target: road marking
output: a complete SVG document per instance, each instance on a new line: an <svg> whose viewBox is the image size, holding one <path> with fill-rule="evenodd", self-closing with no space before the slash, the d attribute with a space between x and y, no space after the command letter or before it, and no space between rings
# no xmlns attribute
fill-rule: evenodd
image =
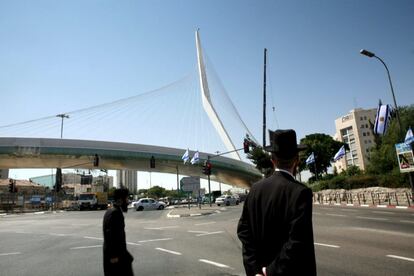
<svg viewBox="0 0 414 276"><path fill-rule="evenodd" d="M327 213L325 214L329 216L342 217L347 217L347 215L340 214Z"/></svg>
<svg viewBox="0 0 414 276"><path fill-rule="evenodd" d="M323 215L321 213L317 212L313 212L313 214L318 215Z"/></svg>
<svg viewBox="0 0 414 276"><path fill-rule="evenodd" d="M379 234L384 234L400 236L411 238L414 238L414 235L412 234L400 232L394 231L381 230L377 229L367 228L355 227L351 227L348 229L355 230L373 232Z"/></svg>
<svg viewBox="0 0 414 276"><path fill-rule="evenodd" d="M357 210L351 209L340 209L341 211L352 212L359 212Z"/></svg>
<svg viewBox="0 0 414 276"><path fill-rule="evenodd" d="M368 217L360 216L356 216L356 218L365 219L371 220L386 221L390 219L382 218Z"/></svg>
<svg viewBox="0 0 414 276"><path fill-rule="evenodd" d="M382 208L387 208L387 205L378 205L375 207Z"/></svg>
<svg viewBox="0 0 414 276"><path fill-rule="evenodd" d="M396 206L397 209L406 209L409 207L405 206Z"/></svg>
<svg viewBox="0 0 414 276"><path fill-rule="evenodd" d="M158 239L144 240L138 241L140 243L152 242L157 241L161 241L172 240L172 238L162 238Z"/></svg>
<svg viewBox="0 0 414 276"><path fill-rule="evenodd" d="M409 258L395 255L385 255L388 257L398 259L409 261L414 262L414 259L413 258Z"/></svg>
<svg viewBox="0 0 414 276"><path fill-rule="evenodd" d="M380 211L372 211L372 213L381 214L396 214L394 212Z"/></svg>
<svg viewBox="0 0 414 276"><path fill-rule="evenodd" d="M216 234L223 233L223 231L217 231L215 232L209 232L201 234L195 235L199 237L202 236L211 235Z"/></svg>
<svg viewBox="0 0 414 276"><path fill-rule="evenodd" d="M157 250L172 254L177 255L182 255L182 253L178 252L165 249L161 248L154 248Z"/></svg>
<svg viewBox="0 0 414 276"><path fill-rule="evenodd" d="M211 221L213 222L209 222L203 223L195 224L195 226L207 225L211 224L215 224L217 222Z"/></svg>
<svg viewBox="0 0 414 276"><path fill-rule="evenodd" d="M199 233L197 234L204 233L209 233L206 231L199 231L189 230L186 232L193 233Z"/></svg>
<svg viewBox="0 0 414 276"><path fill-rule="evenodd" d="M14 255L18 255L22 253L20 252L12 252L8 253L0 253L0 256L5 256Z"/></svg>
<svg viewBox="0 0 414 276"><path fill-rule="evenodd" d="M340 246L336 245L325 244L321 243L313 243L316 245L327 247L336 248L340 248Z"/></svg>
<svg viewBox="0 0 414 276"><path fill-rule="evenodd" d="M370 206L366 204L362 204L359 206L364 207L368 207Z"/></svg>
<svg viewBox="0 0 414 276"><path fill-rule="evenodd" d="M202 262L216 266L222 268L227 268L234 269L232 268L231 267L224 264L219 263L204 259L199 259L200 262Z"/></svg>
<svg viewBox="0 0 414 276"><path fill-rule="evenodd" d="M92 246L87 246L75 247L69 249L71 250L84 249L95 248L102 247L102 245L94 245Z"/></svg>
<svg viewBox="0 0 414 276"><path fill-rule="evenodd" d="M141 246L141 244L131 242L127 242L128 245L132 245Z"/></svg>
<svg viewBox="0 0 414 276"><path fill-rule="evenodd" d="M68 236L65 234L53 233L49 233L49 235L56 236Z"/></svg>
<svg viewBox="0 0 414 276"><path fill-rule="evenodd" d="M414 221L402 220L400 220L400 222L407 223L414 223Z"/></svg>
<svg viewBox="0 0 414 276"><path fill-rule="evenodd" d="M178 226L167 226L163 227L159 227L149 228L145 228L143 229L150 230L161 230L165 229L178 228Z"/></svg>
<svg viewBox="0 0 414 276"><path fill-rule="evenodd" d="M84 236L83 238L88 239L99 240L103 240L103 238L93 237L88 236Z"/></svg>

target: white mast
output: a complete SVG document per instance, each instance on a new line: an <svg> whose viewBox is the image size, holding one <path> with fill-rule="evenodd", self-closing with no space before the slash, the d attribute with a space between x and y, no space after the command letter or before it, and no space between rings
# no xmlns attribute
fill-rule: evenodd
<svg viewBox="0 0 414 276"><path fill-rule="evenodd" d="M237 151L230 137L224 127L216 111L213 106L210 95L205 69L202 52L198 29L196 32L196 43L198 63L199 75L201 90L202 101L204 109L213 125L220 136L228 151L235 151L229 154L233 159L241 160L240 156Z"/></svg>

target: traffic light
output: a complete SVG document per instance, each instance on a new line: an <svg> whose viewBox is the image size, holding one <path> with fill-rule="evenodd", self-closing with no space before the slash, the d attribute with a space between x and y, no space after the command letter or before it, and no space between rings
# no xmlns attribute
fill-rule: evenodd
<svg viewBox="0 0 414 276"><path fill-rule="evenodd" d="M9 192L12 193L14 192L14 184L13 179L10 179L9 182Z"/></svg>
<svg viewBox="0 0 414 276"><path fill-rule="evenodd" d="M250 143L248 139L244 139L243 145L244 153L249 153L250 149L249 150L250 144Z"/></svg>
<svg viewBox="0 0 414 276"><path fill-rule="evenodd" d="M100 166L99 165L99 156L96 154L95 154L93 162L93 166L96 167Z"/></svg>
<svg viewBox="0 0 414 276"><path fill-rule="evenodd" d="M155 168L155 157L153 156L151 156L150 161L150 168Z"/></svg>
<svg viewBox="0 0 414 276"><path fill-rule="evenodd" d="M211 171L212 167L211 163L209 161L205 161L204 165L203 166L203 174L207 175L211 175Z"/></svg>

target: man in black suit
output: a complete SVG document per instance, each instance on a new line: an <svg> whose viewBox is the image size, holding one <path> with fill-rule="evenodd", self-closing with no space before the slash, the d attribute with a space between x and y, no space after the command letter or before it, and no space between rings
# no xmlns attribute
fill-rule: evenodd
<svg viewBox="0 0 414 276"><path fill-rule="evenodd" d="M132 265L133 257L127 250L126 245L125 230L125 226L123 212L127 212L128 208L128 189L122 189L124 188L114 190L114 207L106 211L103 221L103 230L104 240L103 249L104 271L104 276L112 276L116 275L129 276L133 275Z"/></svg>
<svg viewBox="0 0 414 276"><path fill-rule="evenodd" d="M269 131L272 146L264 148L272 153L272 161L275 167L275 171L273 175L254 184L244 204L243 211L238 226L237 232L243 246L243 261L247 276L262 275L268 276L279 275L316 275L316 265L314 248L312 218L312 192L306 186L295 180L296 169L299 162L298 152L305 147L296 144L296 134L294 130Z"/></svg>

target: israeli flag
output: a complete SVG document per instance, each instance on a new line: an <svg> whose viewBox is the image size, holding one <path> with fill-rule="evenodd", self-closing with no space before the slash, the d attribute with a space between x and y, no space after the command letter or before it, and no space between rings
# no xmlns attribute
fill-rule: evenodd
<svg viewBox="0 0 414 276"><path fill-rule="evenodd" d="M335 162L342 158L344 155L345 157L345 146L343 145L336 154L335 153L334 160Z"/></svg>
<svg viewBox="0 0 414 276"><path fill-rule="evenodd" d="M314 152L312 152L312 154L306 159L306 163L307 165L311 164L315 162Z"/></svg>
<svg viewBox="0 0 414 276"><path fill-rule="evenodd" d="M391 107L388 105L382 105L380 101L380 103L377 112L374 127L374 133L378 135L384 135L388 127L391 117L390 112L391 114Z"/></svg>
<svg viewBox="0 0 414 276"><path fill-rule="evenodd" d="M184 164L186 164L190 158L189 155L189 151L188 148L182 157L182 161L183 159Z"/></svg>
<svg viewBox="0 0 414 276"><path fill-rule="evenodd" d="M413 132L411 128L410 126L406 134L404 143L408 145L409 145L414 142L414 137Z"/></svg>
<svg viewBox="0 0 414 276"><path fill-rule="evenodd" d="M190 162L192 165L197 164L199 161L199 153L200 152L196 151Z"/></svg>

